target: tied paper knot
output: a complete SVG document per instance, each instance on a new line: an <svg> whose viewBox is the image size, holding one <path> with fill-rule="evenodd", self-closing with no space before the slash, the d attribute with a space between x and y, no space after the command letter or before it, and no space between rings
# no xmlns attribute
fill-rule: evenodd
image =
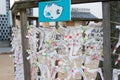
<svg viewBox="0 0 120 80"><path fill-rule="evenodd" d="M57 43L53 42L50 43L54 46L57 46Z"/></svg>
<svg viewBox="0 0 120 80"><path fill-rule="evenodd" d="M92 55L92 60L99 60L99 56L97 54L93 54L95 55Z"/></svg>
<svg viewBox="0 0 120 80"><path fill-rule="evenodd" d="M57 59L58 64L61 60L59 59Z"/></svg>
<svg viewBox="0 0 120 80"><path fill-rule="evenodd" d="M94 46L90 46L90 49L94 49Z"/></svg>
<svg viewBox="0 0 120 80"><path fill-rule="evenodd" d="M74 36L69 36L69 39L72 39L73 37Z"/></svg>
<svg viewBox="0 0 120 80"><path fill-rule="evenodd" d="M117 50L119 48L115 47L114 50Z"/></svg>
<svg viewBox="0 0 120 80"><path fill-rule="evenodd" d="M76 46L77 45L74 41L73 45Z"/></svg>
<svg viewBox="0 0 120 80"><path fill-rule="evenodd" d="M82 66L75 65L76 63L77 65L76 59L77 61L80 57L84 57L85 56L85 60L79 61L80 63L84 63L86 60L86 55L83 55L80 53L87 53L90 55L90 58L97 59L98 61L99 54L98 56L99 51L95 44L98 44L98 43L100 40L95 38L94 35L91 35L91 30L92 32L93 30L93 34L99 34L96 32L94 32L93 29L89 30L87 29L91 29L85 26L84 27L80 26L79 27L69 28L64 29L58 28L61 30L57 32L55 28L44 28L36 29L39 31L40 35L39 39L40 47L37 43L38 40L35 38L37 38L35 30L29 32L35 33L32 35L27 35L31 37L29 39L31 47L30 48L31 51L29 56L28 57L30 60L33 67L33 63L37 62L40 64L37 64L41 71L41 80L47 80L45 79L51 80L55 80L55 76L57 73L61 73L64 72L68 74L67 78L64 78L64 80L70 80L71 78L78 79L76 75L78 73L79 73L83 76L84 80L88 80L85 74L86 74L81 67ZM91 73L94 72L99 71L98 69L92 70L88 68L83 68L86 70ZM38 68L34 67L32 70L36 72L35 75L33 73L32 76L36 77L37 74L37 70ZM82 48L84 44L85 48L84 52L82 50ZM102 46L102 41L101 43L97 46ZM56 67L55 62L59 63L58 64ZM74 63L74 66L69 66ZM39 48L38 52L37 50L36 52L38 46ZM50 74L48 76L47 78L46 74ZM55 49L59 49L58 51ZM93 54L97 53L96 54L96 55ZM99 33L101 34L100 31ZM103 47L99 48L100 49ZM93 59L88 59L91 60ZM95 31L97 31L96 29ZM96 65L95 63L94 65ZM35 68L35 70L33 69ZM61 80L63 80L62 78ZM56 36L57 35L59 36Z"/></svg>
<svg viewBox="0 0 120 80"><path fill-rule="evenodd" d="M113 79L111 80L119 80L118 77L120 74L120 69L113 69Z"/></svg>
<svg viewBox="0 0 120 80"><path fill-rule="evenodd" d="M120 59L116 59L116 62L120 62Z"/></svg>
<svg viewBox="0 0 120 80"><path fill-rule="evenodd" d="M120 61L120 53L117 59L116 58L115 65L117 65Z"/></svg>
<svg viewBox="0 0 120 80"><path fill-rule="evenodd" d="M76 36L79 36L81 34L77 33L76 32Z"/></svg>
<svg viewBox="0 0 120 80"><path fill-rule="evenodd" d="M65 38L69 37L65 35L64 38Z"/></svg>
<svg viewBox="0 0 120 80"><path fill-rule="evenodd" d="M74 70L71 70L72 73L74 73Z"/></svg>

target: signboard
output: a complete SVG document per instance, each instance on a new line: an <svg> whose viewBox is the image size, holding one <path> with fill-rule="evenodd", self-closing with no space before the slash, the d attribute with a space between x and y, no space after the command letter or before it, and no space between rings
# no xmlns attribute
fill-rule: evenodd
<svg viewBox="0 0 120 80"><path fill-rule="evenodd" d="M5 15L6 13L6 0L0 0L0 14L1 14Z"/></svg>
<svg viewBox="0 0 120 80"><path fill-rule="evenodd" d="M70 8L71 4L71 0L57 0L55 1L49 1L43 2L39 2L39 22L49 22L64 21L70 21L71 19L71 6Z"/></svg>

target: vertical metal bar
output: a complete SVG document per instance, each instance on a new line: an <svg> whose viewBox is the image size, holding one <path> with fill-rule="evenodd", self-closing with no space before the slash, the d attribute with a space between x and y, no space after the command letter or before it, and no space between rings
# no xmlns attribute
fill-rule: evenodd
<svg viewBox="0 0 120 80"><path fill-rule="evenodd" d="M11 26L15 27L16 25L16 15L14 14L12 14L12 23L13 25Z"/></svg>
<svg viewBox="0 0 120 80"><path fill-rule="evenodd" d="M104 59L103 66L104 66L103 70L104 80L112 80L112 74L111 59L111 47L110 34L111 30L110 23L110 3L108 2L102 2L103 12L103 34L104 32L103 41L103 47Z"/></svg>
<svg viewBox="0 0 120 80"><path fill-rule="evenodd" d="M58 29L59 27L58 22L55 22L55 28Z"/></svg>
<svg viewBox="0 0 120 80"><path fill-rule="evenodd" d="M16 15L15 14L12 14L12 27L16 27ZM14 72L16 71L16 67L14 66ZM14 64L15 65L15 64Z"/></svg>
<svg viewBox="0 0 120 80"><path fill-rule="evenodd" d="M39 27L39 22L37 18L36 23L36 27Z"/></svg>
<svg viewBox="0 0 120 80"><path fill-rule="evenodd" d="M55 25L56 29L58 29L58 25L59 26L57 21L56 23L55 21ZM58 63L56 59L55 64L55 66L58 66ZM55 79L58 78L58 73L57 74L56 72ZM56 35L56 40L58 40L58 35ZM56 50L58 54L58 47Z"/></svg>
<svg viewBox="0 0 120 80"><path fill-rule="evenodd" d="M85 42L82 46L82 53L84 56L85 52L85 44L84 46ZM85 33L85 29L82 34L82 37L85 38L86 34ZM81 65L85 66L85 62ZM83 76L82 75L82 80L84 80ZM84 70L83 69L83 71L84 71Z"/></svg>
<svg viewBox="0 0 120 80"><path fill-rule="evenodd" d="M26 9L21 9L20 12L21 28L21 32L22 44L22 50L23 60L24 74L24 80L31 80L30 66L30 64L29 60L28 60L25 58L29 56L26 50L29 49L29 45L28 40L26 37L27 33L28 33L27 28L27 20Z"/></svg>

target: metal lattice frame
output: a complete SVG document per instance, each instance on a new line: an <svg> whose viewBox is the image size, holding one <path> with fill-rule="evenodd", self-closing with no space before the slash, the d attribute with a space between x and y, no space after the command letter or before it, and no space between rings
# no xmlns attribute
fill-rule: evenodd
<svg viewBox="0 0 120 80"><path fill-rule="evenodd" d="M115 1L113 0L71 0L71 3L74 4L85 3L98 2L102 2L103 10L103 24L104 38L103 36L104 44L103 46L104 50L103 48L104 58L104 64L103 62L104 68L103 67L104 78L106 80L112 80L112 74L111 59L111 49L110 45L111 47L110 38L110 6L109 1ZM16 13L18 12L22 13L20 14L21 22L22 39L23 55L24 71L25 80L31 80L30 69L30 64L28 60L25 58L28 56L26 50L29 47L28 42L28 41L25 36L26 36L27 32L27 21L26 10L27 8L31 8L38 7L38 2L45 1L43 0L28 0L24 1L21 1L15 2L12 8L11 7L13 18L13 26L15 26Z"/></svg>

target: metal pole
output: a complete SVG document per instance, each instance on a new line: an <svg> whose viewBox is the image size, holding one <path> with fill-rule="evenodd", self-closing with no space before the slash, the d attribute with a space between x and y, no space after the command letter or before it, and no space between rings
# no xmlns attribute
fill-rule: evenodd
<svg viewBox="0 0 120 80"><path fill-rule="evenodd" d="M111 59L111 47L110 34L111 30L110 23L110 3L108 2L102 2L103 12L103 34L104 32L103 41L103 49L104 59L103 66L104 66L103 70L104 80L112 80L112 74Z"/></svg>
<svg viewBox="0 0 120 80"><path fill-rule="evenodd" d="M12 14L12 24L13 22L12 27L16 27L16 14Z"/></svg>
<svg viewBox="0 0 120 80"><path fill-rule="evenodd" d="M22 49L23 61L24 75L24 80L31 80L30 66L30 64L29 60L28 60L25 58L29 56L26 50L29 49L29 45L28 40L26 37L27 33L28 33L27 28L27 20L26 9L21 9L20 12L21 26L21 31L22 45Z"/></svg>
<svg viewBox="0 0 120 80"><path fill-rule="evenodd" d="M56 23L55 21L55 25L56 29L58 29L58 25L59 26L57 21ZM55 66L58 66L58 63L56 59L55 64ZM55 79L58 78L58 73L57 74L56 72ZM56 40L58 40L58 35L56 35ZM58 54L58 47L56 50Z"/></svg>

